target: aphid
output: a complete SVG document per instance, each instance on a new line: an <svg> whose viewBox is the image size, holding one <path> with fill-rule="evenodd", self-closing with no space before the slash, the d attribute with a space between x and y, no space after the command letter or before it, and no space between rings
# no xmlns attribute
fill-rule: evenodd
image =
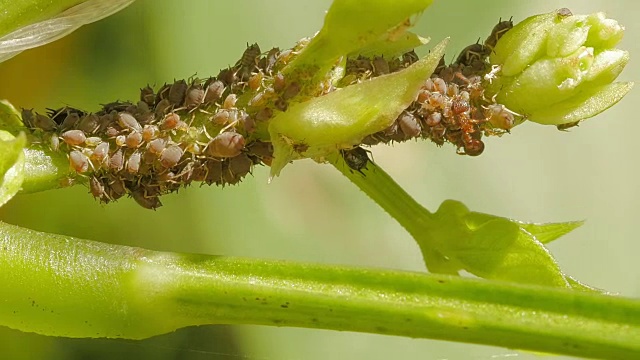
<svg viewBox="0 0 640 360"><path fill-rule="evenodd" d="M557 15L561 17L566 17L571 16L573 15L570 9L566 8L562 8L556 11Z"/></svg>
<svg viewBox="0 0 640 360"><path fill-rule="evenodd" d="M92 153L91 158L95 160L99 163L103 163L108 157L109 152L109 148L110 146L108 142L103 142L98 145L95 148Z"/></svg>
<svg viewBox="0 0 640 360"><path fill-rule="evenodd" d="M209 185L213 183L220 183L222 178L222 162L214 159L209 159L206 164L207 173L205 181Z"/></svg>
<svg viewBox="0 0 640 360"><path fill-rule="evenodd" d="M127 135L125 142L126 146L130 148L137 148L142 144L143 138L142 134L140 132L134 131Z"/></svg>
<svg viewBox="0 0 640 360"><path fill-rule="evenodd" d="M470 139L465 141L464 142L464 154L471 156L476 156L480 155L483 151L485 146L484 144L481 140L477 139Z"/></svg>
<svg viewBox="0 0 640 360"><path fill-rule="evenodd" d="M447 85L444 79L440 78L434 78L433 80L432 78L434 91L439 93L440 94L445 94L447 91Z"/></svg>
<svg viewBox="0 0 640 360"><path fill-rule="evenodd" d="M57 124L50 118L46 116L39 114L36 113L35 117L33 119L33 127L41 129L48 132L49 131L53 131L57 128Z"/></svg>
<svg viewBox="0 0 640 360"><path fill-rule="evenodd" d="M242 56L240 60L236 63L235 67L238 69L237 74L241 79L245 80L249 78L256 67L257 63L257 60L261 53L260 47L256 44L252 44L244 51Z"/></svg>
<svg viewBox="0 0 640 360"><path fill-rule="evenodd" d="M171 112L164 117L160 125L160 129L165 130L170 130L174 129L179 126L180 121L180 117L177 113Z"/></svg>
<svg viewBox="0 0 640 360"><path fill-rule="evenodd" d="M185 102L185 106L189 108L195 107L203 103L205 94L205 92L201 85L197 84L192 84L188 89L186 95Z"/></svg>
<svg viewBox="0 0 640 360"><path fill-rule="evenodd" d="M286 111L286 110L288 107L288 103L281 97L274 102L274 107L279 110L282 111Z"/></svg>
<svg viewBox="0 0 640 360"><path fill-rule="evenodd" d="M70 129L74 128L80 119L79 115L78 114L74 112L69 112L62 122L60 126L60 129Z"/></svg>
<svg viewBox="0 0 640 360"><path fill-rule="evenodd" d="M235 84L238 79L234 70L230 68L226 68L228 69L224 69L219 72L216 78L221 81L226 85L230 85Z"/></svg>
<svg viewBox="0 0 640 360"><path fill-rule="evenodd" d="M260 72L254 74L249 78L248 83L249 88L253 91L255 91L259 89L262 84L263 76L264 75Z"/></svg>
<svg viewBox="0 0 640 360"><path fill-rule="evenodd" d="M94 198L99 199L103 201L108 200L106 197L105 188L101 181L97 178L97 177L93 176L90 179L89 184L90 192L93 196Z"/></svg>
<svg viewBox="0 0 640 360"><path fill-rule="evenodd" d="M229 165L228 169L235 177L239 179L243 177L250 172L252 167L253 163L249 157L245 154L241 154L238 156L234 157L229 160Z"/></svg>
<svg viewBox="0 0 640 360"><path fill-rule="evenodd" d="M119 135L119 131L116 128L112 127L107 127L105 130L105 135L109 138L113 138L118 136Z"/></svg>
<svg viewBox="0 0 640 360"><path fill-rule="evenodd" d="M231 122L232 115L230 111L222 109L221 109L215 113L211 118L212 122L218 125L225 125Z"/></svg>
<svg viewBox="0 0 640 360"><path fill-rule="evenodd" d="M432 112L426 117L425 121L426 125L433 127L434 126L440 123L442 118L442 114L439 112Z"/></svg>
<svg viewBox="0 0 640 360"><path fill-rule="evenodd" d="M157 138L149 142L148 148L151 153L158 155L162 153L166 146L166 140L161 138Z"/></svg>
<svg viewBox="0 0 640 360"><path fill-rule="evenodd" d="M116 200L120 198L126 194L126 188L124 183L121 179L117 178L111 180L106 187L105 190L109 199L110 198L112 200Z"/></svg>
<svg viewBox="0 0 640 360"><path fill-rule="evenodd" d="M345 162L350 169L358 172L365 176L361 169L367 169L367 166L370 161L367 151L361 147L356 147L348 150L340 150L341 154Z"/></svg>
<svg viewBox="0 0 640 360"><path fill-rule="evenodd" d="M158 195L151 195L146 192L143 188L138 188L131 191L131 197L141 206L147 209L154 210L162 205L159 199Z"/></svg>
<svg viewBox="0 0 640 360"><path fill-rule="evenodd" d="M85 140L85 144L90 147L95 147L100 144L102 143L102 139L99 137L90 137Z"/></svg>
<svg viewBox="0 0 640 360"><path fill-rule="evenodd" d="M250 134L254 132L256 128L256 124L254 119L250 117L247 113L243 111L239 111L238 115L238 119L241 124L243 125L245 131Z"/></svg>
<svg viewBox="0 0 640 360"><path fill-rule="evenodd" d="M228 131L218 135L209 142L206 149L207 154L213 157L233 157L239 155L245 144L245 140L243 136L237 133Z"/></svg>
<svg viewBox="0 0 640 360"><path fill-rule="evenodd" d="M420 125L414 115L405 111L398 117L397 121L401 130L407 138L412 138L416 137L421 134L421 129Z"/></svg>
<svg viewBox="0 0 640 360"><path fill-rule="evenodd" d="M265 107L256 113L255 118L256 121L265 121L270 119L273 115L273 111L271 108Z"/></svg>
<svg viewBox="0 0 640 360"><path fill-rule="evenodd" d="M77 150L74 150L69 153L69 157L70 165L72 169L79 173L83 173L87 171L89 167L89 160L86 155L81 152Z"/></svg>
<svg viewBox="0 0 640 360"><path fill-rule="evenodd" d="M175 82L171 85L169 90L167 99L168 99L170 103L176 106L181 106L185 99L186 93L188 86L185 80L180 80Z"/></svg>
<svg viewBox="0 0 640 360"><path fill-rule="evenodd" d="M287 65L296 55L291 49L287 49L278 53L277 59L277 63L280 63L281 66Z"/></svg>
<svg viewBox="0 0 640 360"><path fill-rule="evenodd" d="M286 82L283 73L279 73L274 76L273 83L273 87L276 92L280 92L285 88Z"/></svg>
<svg viewBox="0 0 640 360"><path fill-rule="evenodd" d="M510 19L506 21L501 21L496 25L494 27L489 37L485 40L484 44L491 52L497 43L502 36L513 27L513 23ZM560 15L560 11L564 9L560 9L558 12Z"/></svg>
<svg viewBox="0 0 640 360"><path fill-rule="evenodd" d="M155 108L155 113L158 118L163 117L166 112L171 108L171 103L166 99L161 99L157 104Z"/></svg>
<svg viewBox="0 0 640 360"><path fill-rule="evenodd" d="M121 147L125 145L126 143L126 136L124 135L118 135L115 140L116 146Z"/></svg>
<svg viewBox="0 0 640 360"><path fill-rule="evenodd" d="M228 110L234 108L237 101L237 95L235 94L229 94L225 99L222 106L223 109L227 109Z"/></svg>
<svg viewBox="0 0 640 360"><path fill-rule="evenodd" d="M145 125L143 129L142 135L144 142L148 142L156 138L159 132L159 128L155 125Z"/></svg>
<svg viewBox="0 0 640 360"><path fill-rule="evenodd" d="M487 50L483 44L476 43L468 46L462 50L455 62L457 64L468 66L473 66L475 62L484 62L486 58L487 54Z"/></svg>
<svg viewBox="0 0 640 360"><path fill-rule="evenodd" d="M94 114L90 114L85 116L78 122L77 129L81 130L88 134L91 134L95 132L98 128L100 124L100 118L98 115Z"/></svg>
<svg viewBox="0 0 640 360"><path fill-rule="evenodd" d="M207 87L204 99L204 103L212 103L220 99L225 89L225 84L221 81L217 80L210 83Z"/></svg>
<svg viewBox="0 0 640 360"><path fill-rule="evenodd" d="M290 83L285 89L282 95L282 99L286 101L292 98L297 95L300 91L301 87L299 83L294 81L294 82Z"/></svg>
<svg viewBox="0 0 640 360"><path fill-rule="evenodd" d="M261 66L266 74L271 74L273 68L276 63L278 55L280 51L279 48L273 48L268 51L267 55L262 59L264 59L264 63L261 62Z"/></svg>
<svg viewBox="0 0 640 360"><path fill-rule="evenodd" d="M86 136L83 131L79 130L70 130L63 132L61 135L62 140L69 145L79 145L84 143L86 139Z"/></svg>
<svg viewBox="0 0 640 360"><path fill-rule="evenodd" d="M59 149L59 139L57 134L55 133L53 133L48 135L49 141L49 145L51 149L51 150L56 151Z"/></svg>
<svg viewBox="0 0 640 360"><path fill-rule="evenodd" d="M575 121L577 122L572 122L558 125L556 126L558 130L563 131L567 131L567 129L574 127L579 126L580 121Z"/></svg>
<svg viewBox="0 0 640 360"><path fill-rule="evenodd" d="M129 130L141 132L142 131L142 127L141 126L138 122L133 115L130 114L125 112L122 112L117 115L118 119L118 123L124 128Z"/></svg>
<svg viewBox="0 0 640 360"><path fill-rule="evenodd" d="M124 157L123 153L121 149L119 149L110 157L109 162L109 168L118 172L122 170L124 165Z"/></svg>
<svg viewBox="0 0 640 360"><path fill-rule="evenodd" d="M389 63L382 57L377 56L372 60L373 72L376 76L382 75L390 73Z"/></svg>
<svg viewBox="0 0 640 360"><path fill-rule="evenodd" d="M514 113L508 110L504 105L498 104L493 104L486 107L487 113L487 117L489 122L493 127L504 130L510 130L515 124L515 120Z"/></svg>
<svg viewBox="0 0 640 360"><path fill-rule="evenodd" d="M163 150L160 156L160 163L166 168L170 168L176 165L179 161L183 154L183 150L179 146L175 145L171 145Z"/></svg>
<svg viewBox="0 0 640 360"><path fill-rule="evenodd" d="M144 102L150 106L154 104L155 100L155 95L153 89L148 85L145 87L140 89L140 101Z"/></svg>
<svg viewBox="0 0 640 360"><path fill-rule="evenodd" d="M248 105L248 106L253 107L260 107L266 105L267 101L267 97L264 92L258 92L249 100Z"/></svg>
<svg viewBox="0 0 640 360"><path fill-rule="evenodd" d="M270 165L273 159L273 152L274 150L272 145L270 142L254 141L247 147L249 154L257 156L261 161L267 165Z"/></svg>
<svg viewBox="0 0 640 360"><path fill-rule="evenodd" d="M132 174L134 174L138 172L140 168L141 160L141 156L140 152L136 151L129 156L126 167L127 167L127 171Z"/></svg>

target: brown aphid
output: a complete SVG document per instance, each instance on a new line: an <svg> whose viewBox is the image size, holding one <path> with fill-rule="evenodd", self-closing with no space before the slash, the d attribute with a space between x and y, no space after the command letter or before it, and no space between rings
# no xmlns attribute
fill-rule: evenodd
<svg viewBox="0 0 640 360"><path fill-rule="evenodd" d="M105 188L108 198L112 200L116 200L120 198L126 194L126 187L124 181L118 178L112 178L109 182Z"/></svg>
<svg viewBox="0 0 640 360"><path fill-rule="evenodd" d="M166 146L166 140L161 138L157 138L149 142L148 149L151 153L158 155L162 153Z"/></svg>
<svg viewBox="0 0 640 360"><path fill-rule="evenodd" d="M484 150L485 146L483 142L481 140L475 139L471 139L464 142L464 154L471 156L477 156L481 154Z"/></svg>
<svg viewBox="0 0 640 360"><path fill-rule="evenodd" d="M33 127L41 129L48 132L56 130L57 126L57 125L54 120L44 115L38 114L36 113L34 118L33 119Z"/></svg>
<svg viewBox="0 0 640 360"><path fill-rule="evenodd" d="M571 128L578 126L579 126L580 121L576 121L574 122L566 123L564 124L556 125L556 128L561 131L566 131Z"/></svg>
<svg viewBox="0 0 640 360"><path fill-rule="evenodd" d="M366 150L361 147L356 147L348 150L341 150L340 152L346 164L352 171L356 171L365 176L361 169L367 169L367 165L371 161Z"/></svg>
<svg viewBox="0 0 640 360"><path fill-rule="evenodd" d="M205 180L207 184L220 183L222 179L222 161L214 159L209 159L206 163L207 174Z"/></svg>
<svg viewBox="0 0 640 360"><path fill-rule="evenodd" d="M492 104L486 107L488 120L491 125L496 128L509 131L515 124L515 118L513 112L509 111L504 105L498 104Z"/></svg>
<svg viewBox="0 0 640 360"><path fill-rule="evenodd" d="M170 145L161 152L160 157L160 163L166 168L170 168L174 166L178 163L181 158L183 154L183 150L179 146L175 145Z"/></svg>
<svg viewBox="0 0 640 360"><path fill-rule="evenodd" d="M186 94L185 101L185 106L189 108L193 108L198 106L204 102L205 91L200 84L192 84L188 89Z"/></svg>
<svg viewBox="0 0 640 360"><path fill-rule="evenodd" d="M105 135L109 138L113 138L118 136L119 134L119 130L113 127L107 127L105 130Z"/></svg>
<svg viewBox="0 0 640 360"><path fill-rule="evenodd" d="M156 96L152 88L148 85L145 87L140 89L140 101L144 102L150 106L154 104L155 102L155 96Z"/></svg>
<svg viewBox="0 0 640 360"><path fill-rule="evenodd" d="M162 205L159 199L158 195L151 195L146 192L143 188L137 188L131 191L131 197L141 206L147 209L154 210Z"/></svg>
<svg viewBox="0 0 640 360"><path fill-rule="evenodd" d="M224 69L219 72L216 78L221 81L226 85L231 85L236 83L238 79L235 70L228 68Z"/></svg>
<svg viewBox="0 0 640 360"><path fill-rule="evenodd" d="M237 181L241 180L244 176L250 172L253 162L246 154L241 154L238 156L234 157L229 160L228 170L233 176Z"/></svg>
<svg viewBox="0 0 640 360"><path fill-rule="evenodd" d="M70 129L74 128L80 119L80 116L75 112L71 112L66 115L60 126L60 129L67 130L65 129Z"/></svg>
<svg viewBox="0 0 640 360"><path fill-rule="evenodd" d="M112 115L110 114L105 114L100 116L99 117L99 124L98 128L95 132L101 133L103 132L114 123L114 119Z"/></svg>
<svg viewBox="0 0 640 360"><path fill-rule="evenodd" d="M263 58L263 63L261 60L260 66L264 71L265 73L270 74L272 73L273 68L277 61L278 53L279 55L280 49L278 48L273 48L268 51L267 55Z"/></svg>
<svg viewBox="0 0 640 360"><path fill-rule="evenodd" d="M135 118L134 116L128 113L124 112L120 112L117 116L118 118L118 122L123 128L131 130L140 132L142 131L142 127Z"/></svg>
<svg viewBox="0 0 640 360"><path fill-rule="evenodd" d="M390 70L388 62L382 57L377 56L372 60L373 72L376 76L382 75L391 73L390 72Z"/></svg>
<svg viewBox="0 0 640 360"><path fill-rule="evenodd" d="M208 85L206 89L205 97L204 98L204 102L208 104L213 103L219 100L224 92L225 86L223 82L218 80L215 80Z"/></svg>
<svg viewBox="0 0 640 360"><path fill-rule="evenodd" d="M281 97L277 99L276 100L274 103L274 107L278 110L282 111L286 111L288 107L288 102L286 101Z"/></svg>
<svg viewBox="0 0 640 360"><path fill-rule="evenodd" d="M218 125L225 125L231 122L232 114L229 110L220 109L211 118L212 122Z"/></svg>
<svg viewBox="0 0 640 360"><path fill-rule="evenodd" d="M69 153L69 159L71 168L75 170L76 172L81 173L88 171L89 165L89 159L82 152L77 150L74 150Z"/></svg>
<svg viewBox="0 0 640 360"><path fill-rule="evenodd" d="M143 129L142 135L144 142L148 142L156 138L157 137L159 132L159 128L155 125L145 125Z"/></svg>
<svg viewBox="0 0 640 360"><path fill-rule="evenodd" d="M218 135L209 142L206 149L207 154L213 157L219 157L223 158L228 157L233 157L239 155L244 147L245 143L245 140L243 136L237 133L228 131Z"/></svg>
<svg viewBox="0 0 640 360"><path fill-rule="evenodd" d="M112 154L109 160L109 168L115 171L118 172L122 170L124 166L124 162L125 162L123 153L121 149L118 149L117 151Z"/></svg>
<svg viewBox="0 0 640 360"><path fill-rule="evenodd" d="M571 16L573 15L570 9L566 8L560 8L562 9L558 9L557 12L556 12L559 17L566 17Z"/></svg>
<svg viewBox="0 0 640 360"><path fill-rule="evenodd" d="M181 106L185 99L186 93L188 86L185 80L180 80L175 82L171 85L169 90L167 99L168 99L170 103L176 106Z"/></svg>
<svg viewBox="0 0 640 360"><path fill-rule="evenodd" d="M279 92L280 92L285 89L286 83L285 78L283 74L279 73L274 76L273 81L273 87L274 91Z"/></svg>
<svg viewBox="0 0 640 360"><path fill-rule="evenodd" d="M83 144L86 140L86 136L83 131L79 130L70 130L63 132L61 135L62 140L69 145L75 146Z"/></svg>
<svg viewBox="0 0 640 360"><path fill-rule="evenodd" d="M160 129L163 130L171 130L177 128L181 121L180 122L180 117L177 113L171 112L164 117L160 125Z"/></svg>
<svg viewBox="0 0 640 360"><path fill-rule="evenodd" d="M472 66L476 62L484 62L488 54L487 49L483 44L476 43L468 46L464 48L454 63L466 66Z"/></svg>
<svg viewBox="0 0 640 360"><path fill-rule="evenodd" d="M138 172L140 168L141 162L141 156L140 152L136 151L129 156L126 166L128 172L132 174L134 174Z"/></svg>
<svg viewBox="0 0 640 360"><path fill-rule="evenodd" d="M155 108L155 115L159 118L163 117L168 110L172 107L171 103L166 99L161 99L157 104Z"/></svg>
<svg viewBox="0 0 640 360"><path fill-rule="evenodd" d="M397 121L400 128L407 138L413 138L419 136L421 132L421 127L414 115L405 111L398 117Z"/></svg>
<svg viewBox="0 0 640 360"><path fill-rule="evenodd" d="M126 146L133 149L133 148L137 148L141 145L143 141L143 137L141 133L136 131L133 131L127 135L125 142Z"/></svg>
<svg viewBox="0 0 640 360"><path fill-rule="evenodd" d="M442 119L442 114L438 112L431 112L425 119L425 124L431 127L432 127L440 123Z"/></svg>
<svg viewBox="0 0 640 360"><path fill-rule="evenodd" d="M254 132L256 128L256 124L254 119L249 116L246 112L242 110L238 112L238 118L239 122L243 125L244 130L249 134Z"/></svg>
<svg viewBox="0 0 640 360"><path fill-rule="evenodd" d="M237 95L235 94L229 94L225 99L222 106L223 109L227 109L228 110L234 108L236 104L237 100Z"/></svg>
<svg viewBox="0 0 640 360"><path fill-rule="evenodd" d="M294 97L300 92L301 88L300 84L299 83L294 81L294 82L290 83L285 89L282 95L282 99L286 101Z"/></svg>
<svg viewBox="0 0 640 360"><path fill-rule="evenodd" d="M85 145L89 147L95 147L102 143L102 138L94 136L95 137L88 137L85 141Z"/></svg>
<svg viewBox="0 0 640 360"><path fill-rule="evenodd" d="M491 50L495 47L502 36L513 27L513 23L510 19L506 21L501 21L496 25L494 27L489 37L485 40L484 44L487 48Z"/></svg>
<svg viewBox="0 0 640 360"><path fill-rule="evenodd" d="M95 198L105 202L108 202L109 198L108 200L103 183L97 178L97 177L93 176L90 179L89 184L90 192L93 196Z"/></svg>
<svg viewBox="0 0 640 360"><path fill-rule="evenodd" d="M270 119L273 115L273 110L270 108L266 107L257 112L255 116L255 120L258 121L266 121Z"/></svg>
<svg viewBox="0 0 640 360"><path fill-rule="evenodd" d="M261 53L260 47L256 44L251 44L243 53L241 59L237 62L235 67L238 69L237 74L238 77L244 80L249 78L256 67L257 63L257 60Z"/></svg>
<svg viewBox="0 0 640 360"><path fill-rule="evenodd" d="M257 90L261 87L263 78L263 73L259 72L254 74L249 78L248 83L249 88L253 91Z"/></svg>
<svg viewBox="0 0 640 360"><path fill-rule="evenodd" d="M100 122L100 118L98 115L94 114L90 114L85 116L78 122L77 129L81 130L88 134L92 134L93 133L99 128Z"/></svg>

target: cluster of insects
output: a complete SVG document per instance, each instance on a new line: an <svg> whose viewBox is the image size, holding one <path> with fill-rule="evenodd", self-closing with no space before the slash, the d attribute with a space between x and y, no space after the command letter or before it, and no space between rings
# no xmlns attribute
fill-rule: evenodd
<svg viewBox="0 0 640 360"><path fill-rule="evenodd" d="M91 113L69 107L50 109L45 115L25 109L22 114L24 125L31 129L32 141L41 143L56 152L64 152L69 159L71 180L87 183L93 197L106 204L128 194L145 208L154 209L162 205L158 196L175 191L194 182L225 186L237 184L259 164L271 165L273 149L267 138L269 119L279 112L286 111L290 103L301 91L301 83L283 76L283 69L307 43L304 39L291 49L281 51L275 48L263 53L256 44L249 46L234 66L224 69L216 76L203 80L197 79L179 80L155 90L148 86L141 88L138 102L116 102L103 105L99 111ZM415 102L405 110L389 128L364 138L363 145L403 141L418 137L427 138L439 145L449 142L458 147L458 153L475 156L483 152L482 136L507 131L513 124L513 114L484 97L481 77L488 72L488 57L500 37L513 26L511 21L501 21L483 44L475 44L466 48L451 65L445 66L443 59L433 76L426 81ZM395 58L387 59L380 57L347 59L344 78L336 85L343 86L406 68L419 59L414 51L410 51ZM371 161L363 147L340 151L348 167L361 173ZM304 153L306 144L291 144L295 150ZM332 85L319 90L319 95L335 89Z"/></svg>
<svg viewBox="0 0 640 360"><path fill-rule="evenodd" d="M459 154L473 156L479 155L484 151L483 135L500 135L513 127L515 122L515 114L491 99L486 99L482 82L485 75L490 71L488 58L498 41L513 25L511 20L498 22L484 43L475 43L465 48L452 64L446 65L443 58L431 78L426 81L414 102L403 112L389 128L366 137L363 142L366 146L381 143L400 142L419 137L429 139L440 146L447 142L455 145ZM387 61L381 57L370 59L362 58L352 59L346 69L347 75L361 79L367 76L372 77L404 67L418 59L408 52L400 58Z"/></svg>

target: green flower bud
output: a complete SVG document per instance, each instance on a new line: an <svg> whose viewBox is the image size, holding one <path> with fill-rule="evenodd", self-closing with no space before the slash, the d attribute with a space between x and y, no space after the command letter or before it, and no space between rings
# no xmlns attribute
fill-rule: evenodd
<svg viewBox="0 0 640 360"><path fill-rule="evenodd" d="M619 101L632 87L633 83L613 83L629 60L628 52L614 48L623 36L624 28L614 20L606 18L602 12L589 15L573 15L565 8L552 13L533 16L518 24L501 38L490 57L490 62L494 67L489 86L489 94L494 95L497 102L532 121L544 124L558 125L576 122L596 115Z"/></svg>

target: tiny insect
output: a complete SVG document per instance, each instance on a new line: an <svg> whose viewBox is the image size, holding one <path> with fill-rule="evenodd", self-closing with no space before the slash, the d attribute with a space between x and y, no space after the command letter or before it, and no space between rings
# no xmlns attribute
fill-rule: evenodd
<svg viewBox="0 0 640 360"><path fill-rule="evenodd" d="M360 147L356 147L348 150L342 150L340 151L343 158L348 167L353 171L357 171L364 176L366 176L362 170L367 168L368 163L371 162L368 155L368 151Z"/></svg>
<svg viewBox="0 0 640 360"><path fill-rule="evenodd" d="M247 80L251 75L257 65L257 61L261 53L260 47L256 44L252 44L247 47L242 56L240 60L236 63L235 67L237 70L237 76L243 80Z"/></svg>
<svg viewBox="0 0 640 360"><path fill-rule="evenodd" d="M123 128L128 129L135 131L141 132L143 130L141 126L138 122L133 115L129 114L130 113L120 112L122 113L118 113L118 122Z"/></svg>
<svg viewBox="0 0 640 360"><path fill-rule="evenodd" d="M70 165L75 171L79 173L83 173L87 171L89 167L89 160L86 155L79 151L74 150L69 153L69 157Z"/></svg>
<svg viewBox="0 0 640 360"><path fill-rule="evenodd" d="M234 132L225 132L218 135L209 142L206 149L207 154L213 157L234 157L240 154L245 144L245 140L242 135Z"/></svg>
<svg viewBox="0 0 640 360"><path fill-rule="evenodd" d="M489 37L485 40L484 45L491 51L493 50L502 36L513 27L513 23L511 19L504 21L500 20L497 25L495 25Z"/></svg>
<svg viewBox="0 0 640 360"><path fill-rule="evenodd" d="M181 106L185 99L186 93L188 86L185 80L176 81L176 82L170 86L168 95L167 99L168 99L170 103L176 106Z"/></svg>
<svg viewBox="0 0 640 360"><path fill-rule="evenodd" d="M78 145L83 144L86 140L86 136L83 131L79 130L69 130L61 134L61 139L62 137L63 141L69 145Z"/></svg>
<svg viewBox="0 0 640 360"><path fill-rule="evenodd" d="M579 126L579 122L581 121L575 121L577 122L573 122L557 125L556 128L561 131L566 131L571 128Z"/></svg>

